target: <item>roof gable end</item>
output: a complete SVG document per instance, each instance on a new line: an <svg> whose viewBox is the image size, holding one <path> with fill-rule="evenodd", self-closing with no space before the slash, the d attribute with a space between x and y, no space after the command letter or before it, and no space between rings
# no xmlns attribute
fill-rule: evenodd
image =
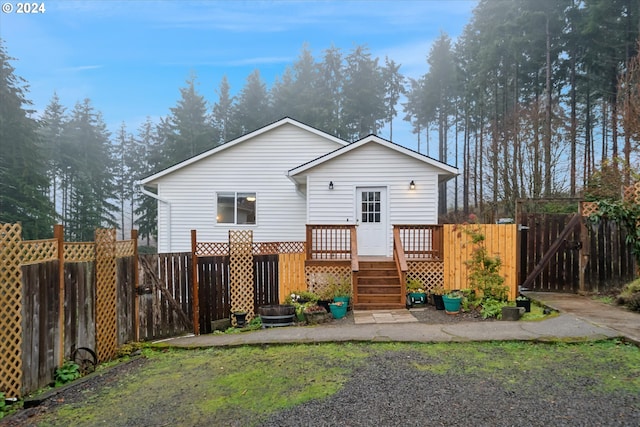
<svg viewBox="0 0 640 427"><path fill-rule="evenodd" d="M243 142L254 138L287 124L295 126L301 129L312 133L334 142L340 145L344 146L348 145L348 142L313 127L307 125L289 117L284 118L232 140L224 143L202 153L178 163L143 179L137 182L142 185L147 184L199 161L242 143Z"/></svg>
<svg viewBox="0 0 640 427"><path fill-rule="evenodd" d="M288 174L291 178L319 165L341 156L366 144L372 143L376 143L431 165L441 170L443 175L449 175L453 176L459 173L457 168L405 147L371 134L359 140L324 155L304 164L290 170Z"/></svg>

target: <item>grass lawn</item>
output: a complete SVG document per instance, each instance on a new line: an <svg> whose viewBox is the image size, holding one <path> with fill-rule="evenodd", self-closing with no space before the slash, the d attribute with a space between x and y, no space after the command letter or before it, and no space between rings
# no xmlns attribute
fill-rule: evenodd
<svg viewBox="0 0 640 427"><path fill-rule="evenodd" d="M587 378L603 394L613 390L640 393L640 348L614 340L579 344L512 342L414 344L391 343L294 345L188 350L146 348L143 352L146 359L140 366L122 370L117 376L104 375L104 379L79 388L73 394L61 395L66 401L31 419L32 425L54 426L103 425L252 425L274 412L316 399L323 399L337 392L369 358L384 352L395 352L400 358L409 353L426 356L430 363L416 363L411 369L436 375L451 373L467 375L485 375L507 387L522 387L522 372L526 372L525 385L534 385L552 369L556 378ZM124 365L113 368L117 373Z"/></svg>

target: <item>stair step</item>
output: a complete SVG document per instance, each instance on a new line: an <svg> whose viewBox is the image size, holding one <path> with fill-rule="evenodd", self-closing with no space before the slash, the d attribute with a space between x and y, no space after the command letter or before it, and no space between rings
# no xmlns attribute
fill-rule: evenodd
<svg viewBox="0 0 640 427"><path fill-rule="evenodd" d="M358 287L365 286L376 285L380 285L395 286L399 287L400 285L399 279L397 277L393 278L387 277L366 277L364 278L358 277Z"/></svg>
<svg viewBox="0 0 640 427"><path fill-rule="evenodd" d="M406 308L405 297L400 295L401 291L400 279L394 261L360 261L359 266L357 292L358 303L354 305L354 309L366 310L389 309L397 309Z"/></svg>
<svg viewBox="0 0 640 427"><path fill-rule="evenodd" d="M396 269L367 269L366 270L360 269L358 273L358 277L384 276L382 277L398 277L398 273Z"/></svg>
<svg viewBox="0 0 640 427"><path fill-rule="evenodd" d="M396 269L395 261L360 261L359 266L361 270L374 269Z"/></svg>
<svg viewBox="0 0 640 427"><path fill-rule="evenodd" d="M361 310L365 311L370 310L389 310L402 309L406 308L406 304L394 303L359 303L354 305L353 310Z"/></svg>
<svg viewBox="0 0 640 427"><path fill-rule="evenodd" d="M378 285L374 284L368 285L358 284L358 294L375 293L380 293L393 294L398 295L400 291L400 285L397 284L393 285Z"/></svg>
<svg viewBox="0 0 640 427"><path fill-rule="evenodd" d="M358 294L358 303L380 303L384 302L397 303L402 303L398 294Z"/></svg>

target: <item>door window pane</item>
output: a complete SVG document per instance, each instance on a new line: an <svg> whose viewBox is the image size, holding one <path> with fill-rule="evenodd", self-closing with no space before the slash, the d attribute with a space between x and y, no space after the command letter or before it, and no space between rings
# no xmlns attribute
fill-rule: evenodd
<svg viewBox="0 0 640 427"><path fill-rule="evenodd" d="M377 223L381 222L381 192L377 191L371 192L364 191L361 193L362 201L361 205L362 213L362 222Z"/></svg>

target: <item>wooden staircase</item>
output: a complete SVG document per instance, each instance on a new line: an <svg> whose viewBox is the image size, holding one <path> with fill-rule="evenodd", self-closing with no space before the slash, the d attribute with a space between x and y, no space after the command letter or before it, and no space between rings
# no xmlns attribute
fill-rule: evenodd
<svg viewBox="0 0 640 427"><path fill-rule="evenodd" d="M376 310L399 309L407 307L404 295L402 295L400 280L394 260L374 261L361 259L359 262L358 281L357 288L357 301L354 305L354 310Z"/></svg>

